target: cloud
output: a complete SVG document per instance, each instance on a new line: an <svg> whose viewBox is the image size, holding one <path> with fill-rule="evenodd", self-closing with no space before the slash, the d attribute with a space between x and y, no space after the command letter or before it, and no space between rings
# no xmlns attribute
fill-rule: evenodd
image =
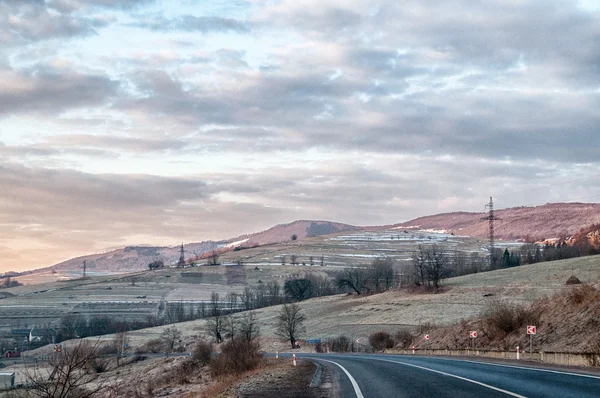
<svg viewBox="0 0 600 398"><path fill-rule="evenodd" d="M103 16L86 16L66 14L50 10L47 4L43 1L2 1L0 5L0 44L7 46L23 45L28 43L58 38L69 38L79 36L88 36L97 33L96 29L106 26L110 22Z"/></svg>
<svg viewBox="0 0 600 398"><path fill-rule="evenodd" d="M251 30L246 23L235 19L212 16L205 16L183 15L176 18L168 18L161 16L148 16L131 25L157 31L181 31L206 33L213 32L227 32L246 33Z"/></svg>
<svg viewBox="0 0 600 398"><path fill-rule="evenodd" d="M104 75L79 72L68 67L56 67L45 65L36 65L30 68L18 70L0 70L0 80L4 81L0 91L0 116L18 113L41 113L58 112L68 109L90 106L102 105L106 100L117 93L119 82L113 80Z"/></svg>

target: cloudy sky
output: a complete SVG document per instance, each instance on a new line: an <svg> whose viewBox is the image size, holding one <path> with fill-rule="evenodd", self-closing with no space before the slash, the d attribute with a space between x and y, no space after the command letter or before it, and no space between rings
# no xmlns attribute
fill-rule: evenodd
<svg viewBox="0 0 600 398"><path fill-rule="evenodd" d="M460 210L480 212L491 195L499 208L550 202L600 200L600 0L445 0L195 0L0 0L0 272L46 266L73 256L131 244L169 244L227 238L299 219L325 219L361 225L389 224L428 214Z"/></svg>

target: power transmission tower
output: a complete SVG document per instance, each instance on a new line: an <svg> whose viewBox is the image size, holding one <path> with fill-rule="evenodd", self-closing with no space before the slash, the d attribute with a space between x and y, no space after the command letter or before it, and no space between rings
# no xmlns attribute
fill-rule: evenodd
<svg viewBox="0 0 600 398"><path fill-rule="evenodd" d="M485 207L490 211L487 217L481 219L489 221L489 229L490 249L489 247L490 255L490 268L493 268L496 262L495 256L494 243L494 221L502 219L495 216L494 211L493 199L491 196L489 203Z"/></svg>
<svg viewBox="0 0 600 398"><path fill-rule="evenodd" d="M185 260L183 243L181 244L180 253L180 257L178 263L177 262L177 267L184 267L185 265Z"/></svg>

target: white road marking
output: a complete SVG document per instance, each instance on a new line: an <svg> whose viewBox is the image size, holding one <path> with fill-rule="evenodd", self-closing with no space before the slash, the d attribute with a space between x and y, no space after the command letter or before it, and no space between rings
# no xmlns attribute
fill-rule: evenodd
<svg viewBox="0 0 600 398"><path fill-rule="evenodd" d="M463 377L440 371L424 367L403 362L388 360L387 359L373 358L373 359L387 362L399 364L420 369L436 373L455 378L475 384L515 397L520 398L526 398L526 397L515 393L492 386L487 384L470 379Z"/></svg>
<svg viewBox="0 0 600 398"><path fill-rule="evenodd" d="M319 358L314 358L314 359L326 362L332 363L338 366L346 375L349 379L354 389L357 398L364 398L364 397L356 381L346 368L345 370L343 366L336 362Z"/></svg>
<svg viewBox="0 0 600 398"><path fill-rule="evenodd" d="M519 369L526 370L542 372L560 374L571 376L576 376L596 379L600 379L600 376L589 375L585 374L576 373L559 371L557 370L543 369L531 367L512 365L498 364L487 362L474 361L457 359L443 358L434 358L436 359L450 361L455 361L486 365Z"/></svg>

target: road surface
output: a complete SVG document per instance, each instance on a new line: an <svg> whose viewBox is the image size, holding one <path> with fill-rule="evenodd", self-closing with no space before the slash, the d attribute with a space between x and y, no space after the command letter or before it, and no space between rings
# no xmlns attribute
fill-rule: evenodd
<svg viewBox="0 0 600 398"><path fill-rule="evenodd" d="M297 354L298 359L304 358L320 362L333 370L339 383L341 397L373 398L408 397L482 397L488 398L501 397L575 397L579 398L600 397L600 376L574 372L514 365L454 359L412 356L359 354Z"/></svg>

